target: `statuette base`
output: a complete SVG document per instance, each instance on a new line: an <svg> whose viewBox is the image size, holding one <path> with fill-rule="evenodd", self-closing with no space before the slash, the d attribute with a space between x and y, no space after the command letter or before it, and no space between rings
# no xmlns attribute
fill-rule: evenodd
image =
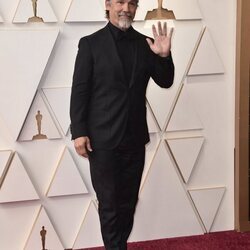
<svg viewBox="0 0 250 250"><path fill-rule="evenodd" d="M33 16L34 17L30 17L28 20L28 22L44 22L42 18L41 17Z"/></svg>
<svg viewBox="0 0 250 250"><path fill-rule="evenodd" d="M34 135L32 138L32 140L46 139L47 139L47 136L43 134L36 134L38 135Z"/></svg>
<svg viewBox="0 0 250 250"><path fill-rule="evenodd" d="M175 19L175 17L174 12L166 9L153 9L152 11L148 11L146 15L145 20L154 20L171 19Z"/></svg>

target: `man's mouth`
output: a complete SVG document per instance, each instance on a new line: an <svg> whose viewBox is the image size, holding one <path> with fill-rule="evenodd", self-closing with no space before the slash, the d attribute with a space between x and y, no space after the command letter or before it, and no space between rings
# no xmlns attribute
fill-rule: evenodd
<svg viewBox="0 0 250 250"><path fill-rule="evenodd" d="M131 15L125 14L119 14L119 17L130 19L131 19Z"/></svg>

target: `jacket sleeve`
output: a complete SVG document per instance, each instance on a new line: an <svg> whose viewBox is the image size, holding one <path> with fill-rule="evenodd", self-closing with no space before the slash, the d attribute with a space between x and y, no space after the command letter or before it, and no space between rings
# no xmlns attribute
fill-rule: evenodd
<svg viewBox="0 0 250 250"><path fill-rule="evenodd" d="M151 58L150 63L151 61L151 65L150 69L151 69L150 75L158 86L165 88L168 88L172 86L174 79L174 75L175 69L172 57L171 52L170 52L169 56L165 57L161 57L155 54L151 51Z"/></svg>
<svg viewBox="0 0 250 250"><path fill-rule="evenodd" d="M72 88L71 92L70 107L71 129L72 139L75 139L79 137L88 135L87 126L88 109L88 105L90 98L92 81L93 67L93 58L91 53L91 49L88 41L86 36L79 41L78 48L78 52L76 58L73 76Z"/></svg>

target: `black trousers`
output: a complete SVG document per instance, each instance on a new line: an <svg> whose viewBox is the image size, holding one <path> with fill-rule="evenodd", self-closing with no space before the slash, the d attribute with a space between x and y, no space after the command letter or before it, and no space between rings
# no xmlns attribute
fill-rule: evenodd
<svg viewBox="0 0 250 250"><path fill-rule="evenodd" d="M96 193L99 204L99 215L102 235L105 247L108 250L127 250L127 241L133 226L134 214L138 198L138 194L145 160L145 146L141 146L137 148L130 149L121 145L116 148L111 150L95 150L89 154L90 170L91 174L92 184Z"/></svg>

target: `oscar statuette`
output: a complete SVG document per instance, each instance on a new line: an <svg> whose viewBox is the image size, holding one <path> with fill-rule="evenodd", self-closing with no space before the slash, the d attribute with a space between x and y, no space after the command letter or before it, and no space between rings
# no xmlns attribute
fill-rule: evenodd
<svg viewBox="0 0 250 250"><path fill-rule="evenodd" d="M47 139L47 136L41 133L42 117L43 117L40 111L41 110L38 110L36 116L36 120L37 124L38 134L34 135L32 139L33 140L43 139Z"/></svg>
<svg viewBox="0 0 250 250"><path fill-rule="evenodd" d="M41 229L40 233L42 244L42 250L48 250L46 249L45 248L46 235L47 231L46 231L44 226L42 226L42 231Z"/></svg>
<svg viewBox="0 0 250 250"><path fill-rule="evenodd" d="M29 22L43 22L43 19L42 18L37 16L37 1L39 0L31 0L32 2L32 4L34 16L29 18L28 21Z"/></svg>
<svg viewBox="0 0 250 250"><path fill-rule="evenodd" d="M163 8L162 5L163 0L158 0L158 8L156 9L151 10L153 11L148 11L146 15L145 20L154 20L171 19L175 19L175 17L174 12Z"/></svg>

